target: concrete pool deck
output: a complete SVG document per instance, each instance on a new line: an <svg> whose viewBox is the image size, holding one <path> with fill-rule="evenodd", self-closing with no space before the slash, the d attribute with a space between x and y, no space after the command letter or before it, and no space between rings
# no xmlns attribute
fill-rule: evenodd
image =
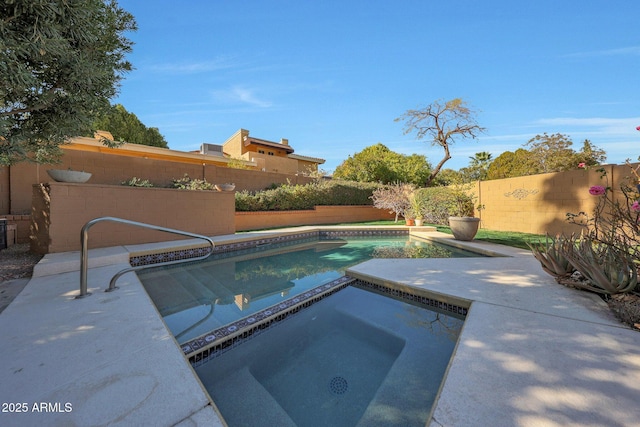
<svg viewBox="0 0 640 427"><path fill-rule="evenodd" d="M350 275L372 281L394 282L473 301L434 411L430 426L539 426L580 425L633 426L640 418L640 334L619 323L597 296L560 286L544 272L528 251L480 242L470 242L465 245L505 256L494 258L422 259L371 260L350 269ZM118 247L90 251L89 288L93 295L76 300L79 288L79 253L50 254L34 269L34 277L0 316L0 401L0 426L71 425L154 425L175 426L224 425L134 273L127 273L118 282L119 289L111 293L103 292L113 274L128 266L129 253L141 248ZM264 236L268 232L216 237L217 242ZM452 239L442 233L425 233L425 238ZM176 246L174 242L150 247Z"/></svg>

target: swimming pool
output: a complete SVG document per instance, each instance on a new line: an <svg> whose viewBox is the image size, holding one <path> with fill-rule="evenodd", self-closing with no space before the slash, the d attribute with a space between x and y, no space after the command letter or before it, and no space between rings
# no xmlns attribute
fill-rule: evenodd
<svg viewBox="0 0 640 427"><path fill-rule="evenodd" d="M388 236L339 238L335 236L321 237L317 236L274 244L270 243L247 249L214 255L205 261L183 264L177 266L152 268L138 273L139 278L177 341L181 344L297 295L342 277L347 268L372 258L407 257L454 257L481 256L474 253L408 236Z"/></svg>
<svg viewBox="0 0 640 427"><path fill-rule="evenodd" d="M425 426L463 323L462 316L426 309L421 303L393 298L354 286L347 286L248 340L196 367L196 372L226 421L230 425L327 426L391 426Z"/></svg>

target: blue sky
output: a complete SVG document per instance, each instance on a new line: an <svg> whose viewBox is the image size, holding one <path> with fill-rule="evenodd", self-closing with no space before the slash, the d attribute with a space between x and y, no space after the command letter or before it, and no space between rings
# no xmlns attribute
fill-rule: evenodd
<svg viewBox="0 0 640 427"><path fill-rule="evenodd" d="M473 1L469 0L339 1L279 0L265 1L156 1L120 0L119 5L134 15L140 30L128 35L136 44L129 58L136 69L127 75L116 100L149 126L158 127L173 150L197 150L203 142L220 144L240 128L248 129L254 137L275 141L286 137L298 154L327 159L323 169L331 171L350 155L379 142L398 152L424 154L434 166L442 158L442 150L403 132L402 123L393 121L407 110L423 107L438 99L462 98L478 111L477 120L488 131L478 139L457 140L452 147L452 157L444 167L456 169L466 166L475 152L488 151L496 157L505 151L514 151L538 133L562 133L570 136L577 151L585 138L608 153L607 163L621 163L640 154L640 85L640 0L597 0Z"/></svg>

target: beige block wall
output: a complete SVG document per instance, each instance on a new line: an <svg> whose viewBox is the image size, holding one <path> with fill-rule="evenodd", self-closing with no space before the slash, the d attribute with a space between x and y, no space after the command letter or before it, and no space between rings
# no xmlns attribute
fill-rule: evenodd
<svg viewBox="0 0 640 427"><path fill-rule="evenodd" d="M255 230L278 227L325 224L333 224L353 222L385 220L389 220L395 217L387 211L378 209L371 206L316 206L314 210L282 211L244 212L236 212L235 217L235 225L237 231Z"/></svg>
<svg viewBox="0 0 640 427"><path fill-rule="evenodd" d="M609 180L601 179L601 173L596 170L600 167L588 170L578 170L480 182L475 184L475 193L478 198L477 203L485 207L475 214L481 218L481 227L489 230L526 232L538 234L579 233L582 228L567 222L566 213L586 212L591 215L599 199L589 194L588 189L593 185L611 186L616 197L620 196L619 186L625 176L629 176L629 168L624 165L605 165L605 169Z"/></svg>
<svg viewBox="0 0 640 427"><path fill-rule="evenodd" d="M80 231L84 224L97 217L111 216L209 236L235 233L234 217L235 200L233 192L196 191L87 184L50 183L33 186L32 236L31 250L38 253L47 253L80 250ZM89 248L146 243L187 238L167 233L121 224L106 222L93 225L89 234Z"/></svg>

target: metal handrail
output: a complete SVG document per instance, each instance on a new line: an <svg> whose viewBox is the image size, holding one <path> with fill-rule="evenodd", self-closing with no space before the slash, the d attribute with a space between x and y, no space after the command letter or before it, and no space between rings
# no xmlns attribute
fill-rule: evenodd
<svg viewBox="0 0 640 427"><path fill-rule="evenodd" d="M88 222L81 228L81 250L80 283L80 294L75 298L82 298L92 294L87 291L88 257L88 232L90 228L98 222L107 221L115 222L130 225L138 226L164 232L182 235L206 240L211 245L211 250L208 254L201 256L140 266L126 268L120 271L113 276L108 287L104 292L109 292L118 288L115 285L116 281L125 273L151 267L176 264L184 262L204 260L209 257L214 251L215 244L211 238L202 235L164 227L124 219L115 217L99 217Z"/></svg>

